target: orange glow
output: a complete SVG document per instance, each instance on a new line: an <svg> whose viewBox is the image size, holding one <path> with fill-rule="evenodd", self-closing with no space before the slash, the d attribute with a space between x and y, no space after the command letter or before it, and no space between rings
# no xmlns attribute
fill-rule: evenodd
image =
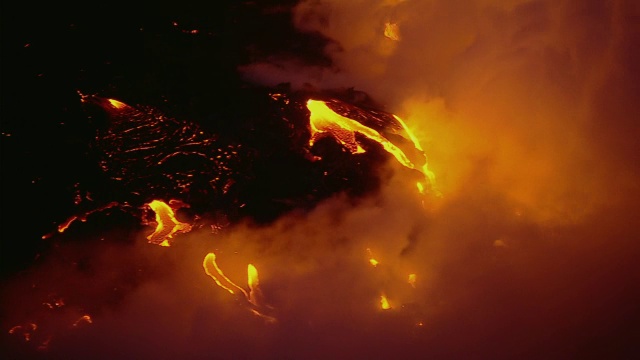
<svg viewBox="0 0 640 360"><path fill-rule="evenodd" d="M49 335L38 347L37 349L41 351L43 351L47 350L50 343L52 339L51 335L50 337Z"/></svg>
<svg viewBox="0 0 640 360"><path fill-rule="evenodd" d="M380 296L380 303L381 309L386 310L391 309L391 307L388 301L388 300L384 294Z"/></svg>
<svg viewBox="0 0 640 360"><path fill-rule="evenodd" d="M250 309L250 310L253 314L262 318L266 320L266 322L270 323L274 323L278 320L276 318L262 313L255 309Z"/></svg>
<svg viewBox="0 0 640 360"><path fill-rule="evenodd" d="M250 264L249 263L247 271L248 275L248 284L249 288L253 290L253 289L257 287L259 283L258 272L254 265Z"/></svg>
<svg viewBox="0 0 640 360"><path fill-rule="evenodd" d="M175 217L173 209L163 201L153 200L151 203L147 204L155 213L155 218L157 225L155 231L147 237L149 243L157 244L161 246L170 246L170 240L175 234L189 232L191 229L191 225L179 222Z"/></svg>
<svg viewBox="0 0 640 360"><path fill-rule="evenodd" d="M81 317L73 323L73 326L76 327L83 323L90 324L94 323L90 315L84 315Z"/></svg>
<svg viewBox="0 0 640 360"><path fill-rule="evenodd" d="M392 40L396 41L400 41L399 29L398 25L395 23L388 22L385 24L384 35L385 37Z"/></svg>
<svg viewBox="0 0 640 360"><path fill-rule="evenodd" d="M369 263L376 268L379 263L373 256L370 248L367 248L366 250L368 254L369 258Z"/></svg>
<svg viewBox="0 0 640 360"><path fill-rule="evenodd" d="M357 142L355 134L358 133L382 145L385 150L395 157L399 163L408 168L417 170L421 172L429 183L433 184L435 180L435 176L428 168L427 164L419 168L413 163L409 159L403 151L375 130L363 125L357 121L343 116L335 112L327 106L326 101L310 100L306 103L310 113L311 140L308 145L312 146L316 140L326 133L330 134L353 154L366 152ZM424 153L417 138L410 130L401 118L394 115L394 117L401 125L413 143L416 149ZM418 188L424 189L424 184L419 183Z"/></svg>
<svg viewBox="0 0 640 360"><path fill-rule="evenodd" d="M211 252L206 255L203 262L203 266L206 274L210 276L218 286L224 289L230 293L235 295L235 291L230 287L234 287L240 290L248 299L248 295L245 290L241 288L230 280L229 278L225 276L221 269L218 266L216 262L216 257L215 253ZM223 281L228 284L223 284Z"/></svg>
<svg viewBox="0 0 640 360"><path fill-rule="evenodd" d="M400 123L404 130L407 134L412 142L415 148L422 152L424 155L424 151L418 139L409 128L406 124L399 116L393 115L396 120ZM426 155L425 157L425 163L420 170L432 186L435 185L435 174L428 169L428 165L426 162ZM419 192L423 193L424 189L424 184L418 183Z"/></svg>
<svg viewBox="0 0 640 360"><path fill-rule="evenodd" d="M78 216L74 216L76 215L72 216L64 222L58 226L58 232L62 233L63 232L66 230L67 230L71 223L78 219Z"/></svg>
<svg viewBox="0 0 640 360"><path fill-rule="evenodd" d="M119 101L112 99L107 99L110 104L117 109L122 109L126 107L127 107L127 105Z"/></svg>
<svg viewBox="0 0 640 360"><path fill-rule="evenodd" d="M60 308L65 306L64 298L54 297L48 302L43 302L43 305L47 306L49 309Z"/></svg>
<svg viewBox="0 0 640 360"><path fill-rule="evenodd" d="M276 318L265 314L264 311L273 308L264 305L262 301L263 296L259 287L259 283L258 272L254 265L249 264L247 268L247 273L249 292L244 289L233 282L226 276L218 266L216 262L216 255L212 252L206 255L203 264L204 269L206 274L210 276L218 286L230 293L235 295L242 294L245 301L247 301L247 305L252 313L265 319L266 321L271 323L276 321Z"/></svg>
<svg viewBox="0 0 640 360"><path fill-rule="evenodd" d="M414 289L416 285L416 274L409 274L408 278L408 282Z"/></svg>
<svg viewBox="0 0 640 360"><path fill-rule="evenodd" d="M377 141L382 138L376 131L368 128L354 120L342 116L336 113L327 106L324 101L308 100L307 107L311 113L310 118L311 134L310 147L324 133L328 133L348 149L352 153L361 153L365 152L356 141L355 136L355 131L367 133L372 136Z"/></svg>
<svg viewBox="0 0 640 360"><path fill-rule="evenodd" d="M24 341L28 341L27 342L31 340L31 334L36 331L38 327L37 324L33 323L29 323L25 325L18 325L11 328L8 332L9 334L14 335L21 335L24 339Z"/></svg>
<svg viewBox="0 0 640 360"><path fill-rule="evenodd" d="M259 288L259 283L258 272L254 265L249 264L247 269L248 279L248 285L250 290L249 293L249 299L248 299L250 303L256 306L260 306L261 292Z"/></svg>
<svg viewBox="0 0 640 360"><path fill-rule="evenodd" d="M88 216L96 212L104 211L104 210L120 205L116 202L112 202L104 206L87 212L81 215L74 215L70 217L65 221L58 226L57 231L60 233L62 233L68 229L71 224L77 220L84 222L86 221ZM44 239L50 238L53 234L49 233L41 237Z"/></svg>
<svg viewBox="0 0 640 360"><path fill-rule="evenodd" d="M356 121L338 114L329 108L324 101L310 100L307 103L307 108L311 111L310 120L312 137L310 141L311 146L322 133L329 133L332 135L352 153L362 153L364 151L356 141L355 136L356 132L361 134L381 144L386 151L390 153L403 165L413 169L414 166L404 153L397 147L379 133L371 128L367 127Z"/></svg>

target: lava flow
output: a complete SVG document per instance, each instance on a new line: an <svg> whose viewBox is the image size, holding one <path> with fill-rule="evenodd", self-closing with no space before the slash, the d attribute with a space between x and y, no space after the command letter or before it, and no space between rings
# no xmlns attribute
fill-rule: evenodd
<svg viewBox="0 0 640 360"><path fill-rule="evenodd" d="M249 264L247 268L249 292L235 283L225 275L216 262L216 253L210 252L205 257L203 261L203 267L206 274L211 277L218 286L231 294L238 294L234 289L244 296L240 297L246 301L247 305L252 313L263 318L268 322L275 322L276 318L265 314L264 312L272 308L262 303L262 293L259 287L258 272L254 265Z"/></svg>
<svg viewBox="0 0 640 360"><path fill-rule="evenodd" d="M175 216L174 210L166 203L158 200L154 200L147 205L155 212L155 218L157 225L155 231L147 237L149 243L155 244L166 247L170 246L170 241L174 235L191 231L191 225L178 221Z"/></svg>
<svg viewBox="0 0 640 360"><path fill-rule="evenodd" d="M307 103L307 107L310 112L310 118L311 138L309 144L311 146L320 138L326 134L333 136L337 141L353 154L365 153L365 151L360 145L355 134L360 134L378 143L402 165L410 169L418 170L423 174L426 183L433 185L435 178L432 172L428 170L426 162L426 157L419 142L406 125L398 116L393 115L393 117L400 125L402 129L408 136L413 145L421 154L422 160L425 163L421 167L415 164L406 154L401 148L393 143L379 132L370 127L364 125L358 121L338 113L328 106L328 102L310 99ZM417 186L420 192L423 193L425 184L418 181Z"/></svg>
<svg viewBox="0 0 640 360"><path fill-rule="evenodd" d="M273 145L262 138L243 144L243 152L236 151L240 146L228 145L223 149L216 136L204 133L195 123L168 118L154 108L142 106L130 106L118 100L80 94L82 102L99 106L109 120L107 126L98 130L94 145L101 169L115 185L122 184L122 193L115 190L110 194L116 199L92 210L80 212L58 226L57 233L62 233L77 220L84 222L90 214L114 208L122 210L154 228L153 232L146 235L148 243L165 247L171 246L176 237L191 232L201 215L205 217L217 210L227 215L245 206L242 192L252 187L244 179L251 178L256 189L262 190L262 179L253 173L257 149L265 149ZM362 108L336 99L324 101L311 100L305 95L297 94L292 102L286 95L270 96L282 112L276 112L275 120L289 123L287 134L300 140L293 140L287 151L294 149L299 161L317 173L325 173L323 168L331 161L309 162L307 155L308 123L311 129L310 147L323 136L331 136L347 150L342 152L345 167L355 167L362 158L349 155L366 153L373 146L365 138L378 144L404 167L419 172L425 180L417 183L419 188L432 188L433 178L426 165L426 157L419 142L400 118L391 114ZM247 284L242 286L226 275L218 265L215 253L209 252L202 262L205 274L245 309L269 323L277 322L274 309L266 300L261 288L257 268L252 264L247 264ZM37 343L40 350L50 348L52 336L38 323L24 322L11 328L9 334L26 342ZM402 297L391 285L380 283L376 293L378 307L383 310L402 311ZM386 270L367 247L368 262L374 269L372 275L379 278ZM94 318L87 314L65 325L75 329L94 323ZM177 209L188 206L196 215L192 223L178 218ZM55 299L44 303L49 310L55 310L65 304ZM308 179L310 192L316 191L324 179ZM346 186L359 186L358 177L339 175L347 181ZM326 195L339 191L343 187L330 188ZM310 197L307 201L318 202L322 197ZM415 288L415 275L408 282ZM393 296L393 307L386 295ZM129 205L140 200L139 206ZM373 162L382 158L373 156ZM51 346L56 346L57 336ZM228 191L233 184L235 191ZM305 103L310 113L304 110ZM95 199L86 197L93 203Z"/></svg>
<svg viewBox="0 0 640 360"><path fill-rule="evenodd" d="M386 310L392 309L391 308L391 306L386 296L384 294L380 296L380 301L381 309Z"/></svg>
<svg viewBox="0 0 640 360"><path fill-rule="evenodd" d="M388 21L385 25L384 32L384 36L389 39L395 41L400 41L399 29L398 24L389 22Z"/></svg>

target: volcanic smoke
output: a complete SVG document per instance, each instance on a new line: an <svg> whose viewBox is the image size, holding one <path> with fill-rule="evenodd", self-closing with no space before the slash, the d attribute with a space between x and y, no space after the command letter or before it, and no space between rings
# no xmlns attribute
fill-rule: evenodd
<svg viewBox="0 0 640 360"><path fill-rule="evenodd" d="M261 8L260 17L289 12L296 31L323 40L321 51L330 63L312 62L294 51L265 55L251 46L253 58L238 67L246 82L270 89L285 136L272 148L292 150L292 156L268 156L232 145L208 148L221 140L194 123L170 118L144 106L135 108L133 132L103 126L97 142L110 175L132 185L138 197L162 190L156 201L121 207L126 211L151 206L157 222L131 231L105 226L91 236L79 230L91 223L108 223L108 214L98 211L80 223L69 220L63 234L55 234L42 241L72 233L108 239L124 237L132 241L69 241L3 287L3 324L11 352L33 358L135 358L192 359L228 358L305 359L568 359L633 358L639 354L640 232L637 222L640 200L639 113L640 95L640 7L635 1L461 0L306 0ZM260 174L270 173L270 182L316 190L286 200L256 185L250 189L274 209L271 221L221 214L202 216L190 208L168 208L172 184L165 175L154 188L144 185L157 174L146 163L177 155L180 201L218 199L242 215L255 210L248 196L237 202L227 200ZM277 171L285 163L313 170L314 178L287 179ZM384 114L397 127L379 128L356 119L355 113ZM187 189L219 168L223 175L195 191ZM356 174L374 183L354 196ZM117 140L137 132L147 148ZM192 171L184 156L202 158L206 166ZM117 110L130 110L129 100L120 97L109 102ZM167 152L161 144L170 138L179 150ZM117 127L132 128L126 117L117 117ZM136 148L149 152L149 157L129 157ZM188 30L180 35L201 36L203 31ZM340 191L319 194L324 187ZM335 94L357 94L338 99Z"/></svg>

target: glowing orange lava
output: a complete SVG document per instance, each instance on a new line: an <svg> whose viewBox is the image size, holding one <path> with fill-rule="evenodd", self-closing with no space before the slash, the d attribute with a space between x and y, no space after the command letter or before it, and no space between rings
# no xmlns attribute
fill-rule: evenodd
<svg viewBox="0 0 640 360"><path fill-rule="evenodd" d="M72 326L74 327L78 327L78 326L83 323L90 324L94 323L90 315L84 315L74 322Z"/></svg>
<svg viewBox="0 0 640 360"><path fill-rule="evenodd" d="M401 149L388 140L377 131L366 126L355 120L348 118L337 113L327 106L326 102L317 100L310 99L307 103L307 107L310 112L310 116L311 138L309 144L311 146L321 137L327 133L332 136L353 154L366 152L357 142L355 134L358 133L382 145L385 150L395 157L399 163L408 168L420 171L425 177L426 182L433 184L435 179L434 174L428 169L425 156L425 164L421 167L416 166ZM410 130L401 118L394 115L394 117L401 125L413 143L416 149L424 153L417 138ZM421 193L424 191L424 184L418 183L418 188Z"/></svg>
<svg viewBox="0 0 640 360"><path fill-rule="evenodd" d="M189 232L191 229L191 225L179 222L175 217L175 214L172 208L163 201L153 200L151 203L147 204L155 213L155 218L157 225L155 231L147 237L149 243L157 244L161 246L170 246L170 239L176 234Z"/></svg>
<svg viewBox="0 0 640 360"><path fill-rule="evenodd" d="M25 342L26 341L27 342L31 340L31 336L33 332L35 332L38 328L37 324L33 323L28 323L24 325L18 325L11 328L8 332L9 334L14 335L22 336Z"/></svg>
<svg viewBox="0 0 640 360"><path fill-rule="evenodd" d="M112 202L104 206L93 210L92 210L80 215L74 215L70 217L65 221L58 226L57 231L61 233L65 232L74 221L78 220L84 222L86 221L88 216L94 213L103 211L119 205L120 204L116 202ZM50 233L42 236L43 240L49 238L54 234Z"/></svg>
<svg viewBox="0 0 640 360"><path fill-rule="evenodd" d="M127 107L127 105L121 102L114 99L107 99L110 104L117 109L122 109L126 107Z"/></svg>
<svg viewBox="0 0 640 360"><path fill-rule="evenodd" d="M384 36L389 39L391 40L398 41L400 40L399 29L398 25L395 23L387 22L386 24L385 22Z"/></svg>
<svg viewBox="0 0 640 360"><path fill-rule="evenodd" d="M389 302L386 296L384 294L380 296L380 303L381 309L386 310L391 309L390 303Z"/></svg>
<svg viewBox="0 0 640 360"><path fill-rule="evenodd" d="M247 269L248 279L248 285L250 290L249 293L249 302L256 306L261 306L261 301L262 295L261 291L259 287L259 283L258 272L254 265L249 264Z"/></svg>
<svg viewBox="0 0 640 360"><path fill-rule="evenodd" d="M249 264L247 268L247 275L249 292L236 284L224 274L217 264L215 253L211 252L206 255L203 262L203 267L206 274L212 278L217 285L231 294L238 294L242 294L247 303L250 311L254 314L263 318L268 322L276 322L275 318L264 313L272 308L264 304L262 300L263 296L259 286L258 272L254 265Z"/></svg>
<svg viewBox="0 0 640 360"><path fill-rule="evenodd" d="M393 115L396 120L400 123L404 130L407 134L412 142L415 148L422 152L424 155L424 151L418 139L409 128L406 124L399 116ZM425 162L423 166L422 166L420 170L431 185L435 185L435 174L428 169L428 165L426 161L426 155L425 157ZM424 193L424 184L418 182L417 186L420 193Z"/></svg>
<svg viewBox="0 0 640 360"><path fill-rule="evenodd" d="M213 279L217 285L232 294L235 294L235 291L231 288L235 288L241 291L247 298L249 297L246 291L234 283L227 277L226 277L222 271L218 266L216 261L216 257L215 253L211 252L206 255L203 262L203 266L205 273Z"/></svg>
<svg viewBox="0 0 640 360"><path fill-rule="evenodd" d="M368 248L366 249L369 257L369 263L376 268L379 263L373 256L370 248Z"/></svg>
<svg viewBox="0 0 640 360"><path fill-rule="evenodd" d="M416 285L416 274L409 274L408 278L408 282L414 289Z"/></svg>

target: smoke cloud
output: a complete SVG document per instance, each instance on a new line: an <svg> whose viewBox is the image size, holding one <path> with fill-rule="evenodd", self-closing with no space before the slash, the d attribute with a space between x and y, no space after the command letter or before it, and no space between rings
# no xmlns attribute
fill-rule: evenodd
<svg viewBox="0 0 640 360"><path fill-rule="evenodd" d="M631 358L639 353L640 334L637 329L640 273L637 216L639 209L639 120L640 8L634 1L430 0L304 0L294 8L294 22L301 31L319 33L331 40L324 51L333 61L332 67L306 66L301 59L281 57L241 68L247 78L268 85L289 82L296 88L310 84L318 88L354 87L366 92L406 121L421 141L442 196L420 196L407 182L399 165L391 163L379 171L396 174L385 181L380 192L358 201L339 194L307 212L292 212L270 225L238 224L216 234L201 229L178 238L170 249L148 245L142 233L134 245L102 245L86 250L68 244L59 263L51 261L18 280L16 284L57 282L66 294L86 293L77 283L110 284L92 292L97 299L114 297L111 285L128 286L123 296L110 304L91 309L73 307L62 315L51 315L52 328L66 329L51 341L48 357L61 358L258 358L262 359L393 358L488 358L492 359ZM278 321L273 324L251 313L244 302L215 285L201 267L203 257L210 251L217 252L219 265L230 279L246 288L246 265L252 262L258 269L263 293ZM90 251L93 272L59 265ZM86 312L92 313L93 323L74 330L67 325ZM386 23L397 24L399 41L383 36ZM7 295L4 308L25 306ZM18 312L3 325L13 324L27 316ZM380 309L380 296L387 297L392 309ZM409 274L416 274L415 287L408 282ZM21 285L6 287L17 295ZM372 256L380 263L374 267L368 262Z"/></svg>
<svg viewBox="0 0 640 360"><path fill-rule="evenodd" d="M546 221L573 221L613 196L602 189L610 187L612 166L633 167L634 161L621 163L617 150L622 150L625 159L633 155L633 140L639 133L632 120L637 113L637 52L631 45L638 35L633 15L638 9L632 2L618 1L348 1L303 1L296 7L295 22L302 31L317 32L333 40L325 49L335 65L330 69L306 68L291 60L274 64L256 64L245 69L248 77L269 84L285 81L300 86L306 81L320 88L351 87L367 92L405 120L420 134L444 192L453 192L482 163L488 175L485 179ZM386 23L397 24L401 41L394 41L383 35ZM619 134L617 128L630 135Z"/></svg>

